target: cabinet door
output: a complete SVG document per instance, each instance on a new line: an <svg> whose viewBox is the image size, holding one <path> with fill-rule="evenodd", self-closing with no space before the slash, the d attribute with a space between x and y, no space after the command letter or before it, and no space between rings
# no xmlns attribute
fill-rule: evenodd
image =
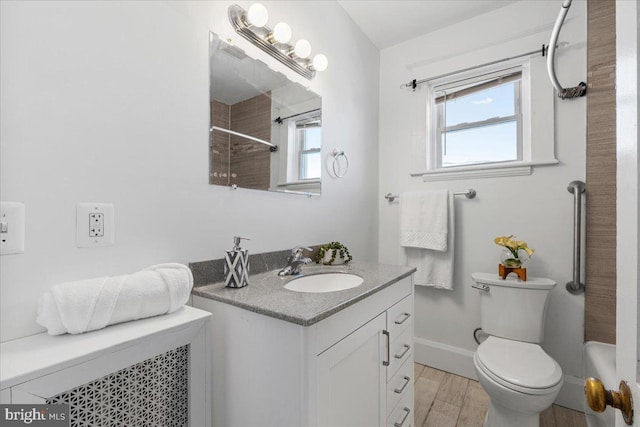
<svg viewBox="0 0 640 427"><path fill-rule="evenodd" d="M357 426L370 427L383 425L385 421L386 379L383 357L386 357L386 338L381 334L386 325L386 313L382 313L322 353L318 357L318 410L319 426Z"/></svg>

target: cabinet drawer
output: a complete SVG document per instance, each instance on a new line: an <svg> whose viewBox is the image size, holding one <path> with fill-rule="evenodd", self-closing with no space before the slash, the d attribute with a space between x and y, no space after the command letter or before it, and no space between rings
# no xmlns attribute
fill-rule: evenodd
<svg viewBox="0 0 640 427"><path fill-rule="evenodd" d="M409 389L402 397L400 401L387 419L387 427L411 427L414 423L413 416L414 418L413 407L413 390Z"/></svg>
<svg viewBox="0 0 640 427"><path fill-rule="evenodd" d="M404 362L408 360L413 360L413 333L412 328L408 328L399 336L395 337L391 336L389 361L389 365L387 368L387 382L393 377Z"/></svg>
<svg viewBox="0 0 640 427"><path fill-rule="evenodd" d="M405 361L393 377L389 381L387 385L387 413L390 413L395 407L400 399L406 394L408 390L413 389L414 385L413 372L413 361L409 360L405 360Z"/></svg>
<svg viewBox="0 0 640 427"><path fill-rule="evenodd" d="M403 332L413 322L413 296L411 294L393 306L388 311L387 326L392 338Z"/></svg>

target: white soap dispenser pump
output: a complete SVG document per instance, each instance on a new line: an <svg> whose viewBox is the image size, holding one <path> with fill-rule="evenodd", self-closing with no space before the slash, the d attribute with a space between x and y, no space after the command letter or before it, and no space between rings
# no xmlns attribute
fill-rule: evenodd
<svg viewBox="0 0 640 427"><path fill-rule="evenodd" d="M240 244L241 240L250 240L250 239L238 236L234 236L234 246L232 250L227 250L225 256L225 264L224 268L225 280L225 286L232 288L241 288L248 285L249 267L249 259L248 250L241 249Z"/></svg>

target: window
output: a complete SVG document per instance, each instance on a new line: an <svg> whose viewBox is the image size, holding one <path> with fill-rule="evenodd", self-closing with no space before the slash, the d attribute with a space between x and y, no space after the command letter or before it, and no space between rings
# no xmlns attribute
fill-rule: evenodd
<svg viewBox="0 0 640 427"><path fill-rule="evenodd" d="M296 150L298 154L298 179L302 180L319 179L321 175L321 122L319 114L310 117L295 121L295 140Z"/></svg>
<svg viewBox="0 0 640 427"><path fill-rule="evenodd" d="M436 159L432 163L432 169L441 169L464 166L517 161L523 161L523 123L521 90L523 74L520 68L510 69L431 86L431 105L433 129L431 134L432 154Z"/></svg>

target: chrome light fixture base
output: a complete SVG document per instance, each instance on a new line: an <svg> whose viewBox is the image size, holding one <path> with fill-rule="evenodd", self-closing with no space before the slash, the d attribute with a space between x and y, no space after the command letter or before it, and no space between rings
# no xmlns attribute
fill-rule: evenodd
<svg viewBox="0 0 640 427"><path fill-rule="evenodd" d="M285 43L277 43L284 48L281 50L273 44L267 41L267 35L273 32L267 27L263 27L259 28L260 32L264 33L264 36L257 33L245 19L246 13L243 8L237 5L231 5L228 10L228 16L230 21L236 32L267 53L274 58L309 80L313 79L316 75L316 71L309 60L305 59L295 59L287 53L293 51L293 47Z"/></svg>

